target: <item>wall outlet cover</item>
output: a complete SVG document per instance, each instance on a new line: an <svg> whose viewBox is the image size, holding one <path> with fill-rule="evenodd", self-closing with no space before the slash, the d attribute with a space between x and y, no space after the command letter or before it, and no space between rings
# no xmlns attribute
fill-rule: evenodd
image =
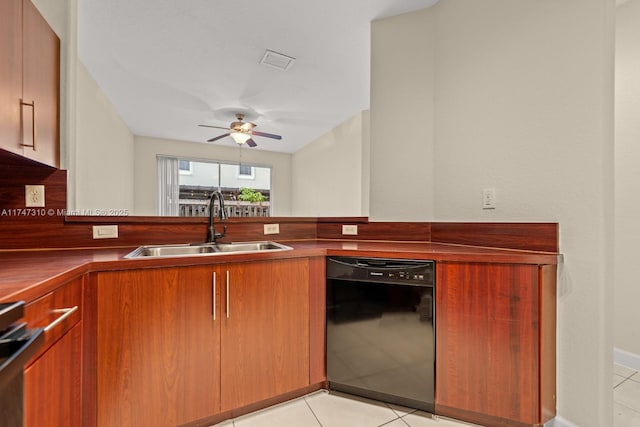
<svg viewBox="0 0 640 427"><path fill-rule="evenodd" d="M265 235L272 234L279 234L279 224L264 224L264 233Z"/></svg>
<svg viewBox="0 0 640 427"><path fill-rule="evenodd" d="M342 234L345 235L357 235L358 233L358 226L356 225L342 225Z"/></svg>
<svg viewBox="0 0 640 427"><path fill-rule="evenodd" d="M118 238L118 225L103 225L101 226L93 226L93 239Z"/></svg>
<svg viewBox="0 0 640 427"><path fill-rule="evenodd" d="M45 207L45 185L25 185L25 207Z"/></svg>

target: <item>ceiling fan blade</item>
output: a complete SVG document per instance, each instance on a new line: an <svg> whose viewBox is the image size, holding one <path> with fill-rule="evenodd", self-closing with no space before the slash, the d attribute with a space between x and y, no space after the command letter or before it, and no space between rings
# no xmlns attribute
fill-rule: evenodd
<svg viewBox="0 0 640 427"><path fill-rule="evenodd" d="M197 126L203 127L214 128L219 129L230 130L229 128L216 126L208 125L204 125L200 124Z"/></svg>
<svg viewBox="0 0 640 427"><path fill-rule="evenodd" d="M251 138L247 140L246 143L249 147L255 147L257 146L256 142L252 139Z"/></svg>
<svg viewBox="0 0 640 427"><path fill-rule="evenodd" d="M255 135L270 138L279 140L283 138L279 135L272 134L256 131L251 131L250 133L253 135Z"/></svg>
<svg viewBox="0 0 640 427"><path fill-rule="evenodd" d="M230 133L226 133L226 134L221 135L207 140L207 142L212 142L221 139L230 135Z"/></svg>

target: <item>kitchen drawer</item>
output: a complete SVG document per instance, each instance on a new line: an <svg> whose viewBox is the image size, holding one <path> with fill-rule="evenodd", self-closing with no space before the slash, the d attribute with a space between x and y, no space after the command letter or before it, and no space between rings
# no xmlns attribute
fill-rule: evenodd
<svg viewBox="0 0 640 427"><path fill-rule="evenodd" d="M45 352L80 321L82 317L82 303L83 277L79 277L26 305L24 319L30 328L41 327L45 328L45 342L29 363L33 362Z"/></svg>

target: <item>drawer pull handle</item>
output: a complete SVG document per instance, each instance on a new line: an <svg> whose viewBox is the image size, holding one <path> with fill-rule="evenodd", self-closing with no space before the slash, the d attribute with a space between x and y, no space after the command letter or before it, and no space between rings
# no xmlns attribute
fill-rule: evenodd
<svg viewBox="0 0 640 427"><path fill-rule="evenodd" d="M78 310L78 306L73 306L75 307L60 309L52 310L53 313L62 313L60 317L59 317L44 328L44 331L47 332L49 331L71 315L76 311Z"/></svg>
<svg viewBox="0 0 640 427"><path fill-rule="evenodd" d="M227 269L226 274L226 314L227 320L229 317L229 276L229 272Z"/></svg>

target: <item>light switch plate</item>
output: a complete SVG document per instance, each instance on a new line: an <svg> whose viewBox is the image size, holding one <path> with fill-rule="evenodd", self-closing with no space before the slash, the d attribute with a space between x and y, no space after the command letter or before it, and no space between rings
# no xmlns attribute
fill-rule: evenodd
<svg viewBox="0 0 640 427"><path fill-rule="evenodd" d="M103 225L101 226L93 226L93 239L118 238L118 225Z"/></svg>
<svg viewBox="0 0 640 427"><path fill-rule="evenodd" d="M25 185L25 207L45 207L45 185Z"/></svg>
<svg viewBox="0 0 640 427"><path fill-rule="evenodd" d="M483 190L482 209L495 209L496 207L496 192L495 188L486 188L484 189Z"/></svg>

